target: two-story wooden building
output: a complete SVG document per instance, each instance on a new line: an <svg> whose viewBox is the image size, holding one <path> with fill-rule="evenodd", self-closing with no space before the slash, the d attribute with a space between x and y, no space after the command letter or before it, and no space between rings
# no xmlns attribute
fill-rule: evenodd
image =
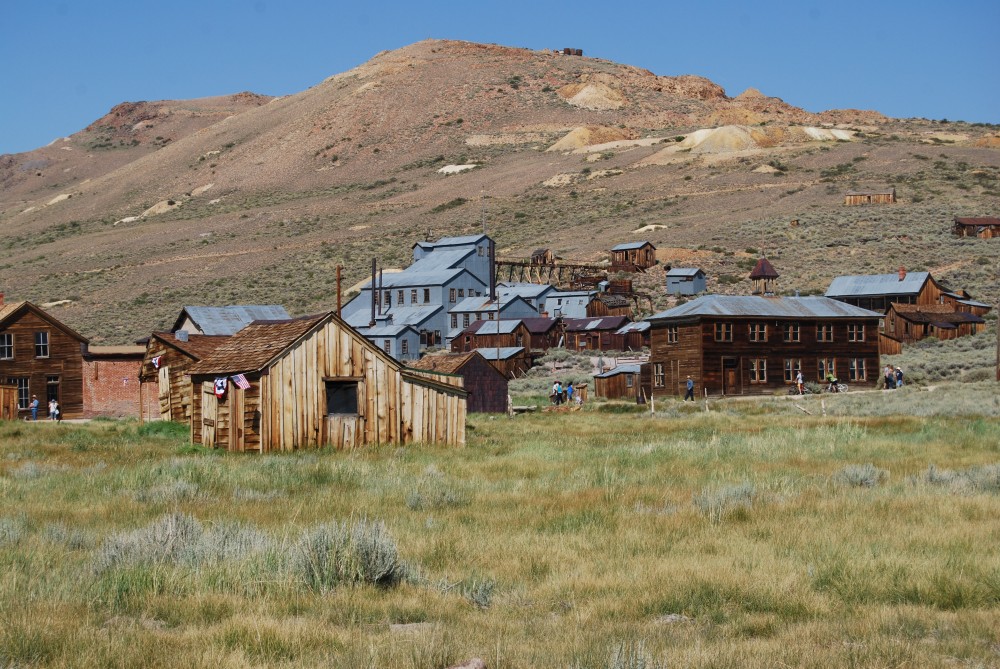
<svg viewBox="0 0 1000 669"><path fill-rule="evenodd" d="M652 392L656 396L683 395L687 376L694 378L697 394L724 395L766 394L792 385L799 370L807 381L823 380L831 371L841 381L861 386L873 385L879 377L878 329L880 317L878 313L823 297L780 297L707 295L650 317L651 341Z"/></svg>

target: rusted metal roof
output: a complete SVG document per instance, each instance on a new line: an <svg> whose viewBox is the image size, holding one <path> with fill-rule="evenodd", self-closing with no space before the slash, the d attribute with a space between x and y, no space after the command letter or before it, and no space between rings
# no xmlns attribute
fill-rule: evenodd
<svg viewBox="0 0 1000 669"><path fill-rule="evenodd" d="M531 334L544 334L548 332L558 325L561 319L556 318L536 317L520 319L528 329Z"/></svg>
<svg viewBox="0 0 1000 669"><path fill-rule="evenodd" d="M619 316L611 316L595 318L564 318L565 328L567 332L604 330L616 330L629 320L627 316L617 315Z"/></svg>
<svg viewBox="0 0 1000 669"><path fill-rule="evenodd" d="M881 314L825 297L814 296L802 297L772 297L748 296L705 295L684 304L651 316L647 320L652 322L689 321L707 317L821 318L825 319L840 318L866 319L881 318Z"/></svg>
<svg viewBox="0 0 1000 669"><path fill-rule="evenodd" d="M1000 226L1000 218L992 217L969 218L967 217L957 217L954 219L956 224L978 227L989 227Z"/></svg>
<svg viewBox="0 0 1000 669"><path fill-rule="evenodd" d="M279 321L255 321L230 337L212 353L189 369L190 374L229 374L243 372L259 372L307 333L322 322L332 317L332 313Z"/></svg>
<svg viewBox="0 0 1000 669"><path fill-rule="evenodd" d="M611 251L616 251L635 250L640 249L647 245L652 246L651 242L647 241L639 241L637 242L623 243L612 247Z"/></svg>
<svg viewBox="0 0 1000 669"><path fill-rule="evenodd" d="M769 261L765 257L761 257L757 262L750 275L751 279L769 279L779 278L780 276Z"/></svg>
<svg viewBox="0 0 1000 669"><path fill-rule="evenodd" d="M639 374L641 371L641 363L631 363L629 364L623 364L602 373L594 375L594 378L607 378L619 375L625 373Z"/></svg>

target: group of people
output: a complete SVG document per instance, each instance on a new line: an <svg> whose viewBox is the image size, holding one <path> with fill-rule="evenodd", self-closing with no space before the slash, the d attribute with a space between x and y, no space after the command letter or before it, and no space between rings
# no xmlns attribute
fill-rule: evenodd
<svg viewBox="0 0 1000 669"><path fill-rule="evenodd" d="M550 397L554 405L559 405L565 403L573 403L582 404L582 397L578 396L575 392L572 381L568 382L567 386L564 388L558 379L553 384Z"/></svg>
<svg viewBox="0 0 1000 669"><path fill-rule="evenodd" d="M884 378L884 390L901 388L903 385L903 373L899 366L894 367L890 365L886 365L883 372Z"/></svg>
<svg viewBox="0 0 1000 669"><path fill-rule="evenodd" d="M48 414L49 420L61 421L61 411L57 400L54 398L48 402ZM39 407L40 405L37 395L33 395L32 400L29 404L29 408L31 413L31 420L36 421L38 420Z"/></svg>

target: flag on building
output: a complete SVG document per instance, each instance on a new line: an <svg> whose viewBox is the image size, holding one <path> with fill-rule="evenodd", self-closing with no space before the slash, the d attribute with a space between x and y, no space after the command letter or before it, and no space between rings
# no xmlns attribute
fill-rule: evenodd
<svg viewBox="0 0 1000 669"><path fill-rule="evenodd" d="M225 395L227 387L227 379L224 377L220 378L216 378L214 382L214 392L217 397L221 399Z"/></svg>
<svg viewBox="0 0 1000 669"><path fill-rule="evenodd" d="M151 359L151 361L155 369L159 369L160 367L160 363L162 356L156 356Z"/></svg>
<svg viewBox="0 0 1000 669"><path fill-rule="evenodd" d="M244 374L239 374L229 377L233 380L234 385L242 390L246 390L250 389L251 385L249 381L246 378Z"/></svg>

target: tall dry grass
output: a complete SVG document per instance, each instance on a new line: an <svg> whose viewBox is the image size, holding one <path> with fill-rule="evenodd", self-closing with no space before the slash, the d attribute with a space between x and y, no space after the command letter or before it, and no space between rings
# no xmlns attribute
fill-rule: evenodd
<svg viewBox="0 0 1000 669"><path fill-rule="evenodd" d="M467 449L413 447L241 457L188 448L182 430L100 421L85 426L0 424L0 666L149 667L443 667L476 655L493 667L995 666L1000 638L1000 556L995 549L1000 503L1000 421L992 415L806 415L778 401L729 405L685 413L667 404L659 416L582 411L575 414L472 418ZM1000 403L1000 389L982 384L980 407ZM922 403L948 402L952 393L912 392Z"/></svg>

